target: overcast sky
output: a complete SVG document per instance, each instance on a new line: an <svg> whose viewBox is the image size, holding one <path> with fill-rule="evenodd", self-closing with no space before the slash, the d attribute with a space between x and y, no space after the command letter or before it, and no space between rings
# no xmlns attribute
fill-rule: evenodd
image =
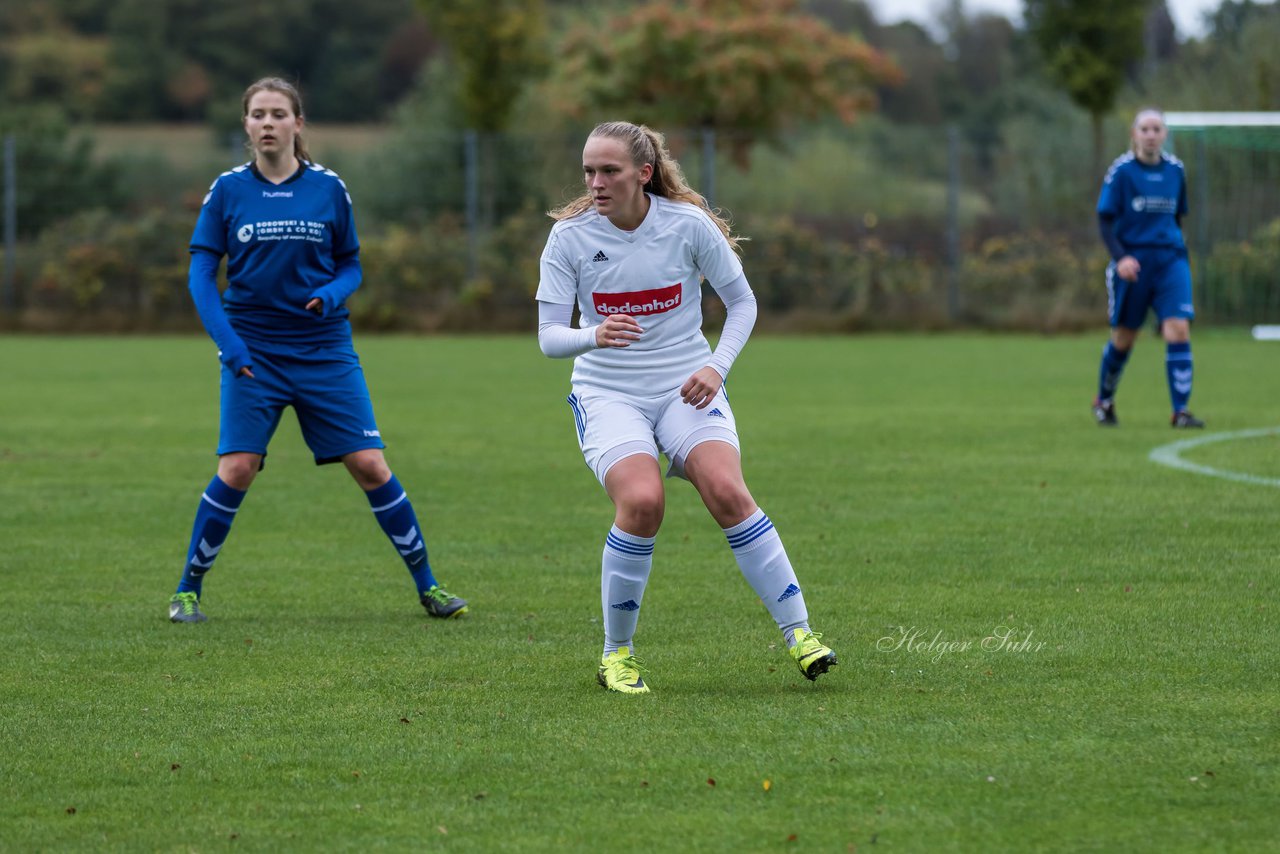
<svg viewBox="0 0 1280 854"><path fill-rule="evenodd" d="M926 24L945 6L946 0L869 0L869 4L875 12L878 22L889 23L909 19ZM1198 37L1204 34L1202 18L1203 13L1215 10L1220 6L1220 0L1166 0L1169 9L1180 37L1194 36ZM1022 0L965 0L965 9L970 14L977 12L995 12L1015 21L1021 21Z"/></svg>

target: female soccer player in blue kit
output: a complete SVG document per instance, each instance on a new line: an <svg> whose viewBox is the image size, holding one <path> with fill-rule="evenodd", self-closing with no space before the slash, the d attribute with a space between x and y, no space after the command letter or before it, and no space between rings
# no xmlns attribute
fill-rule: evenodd
<svg viewBox="0 0 1280 854"><path fill-rule="evenodd" d="M605 689L626 694L648 693L634 654L634 636L665 503L658 453L668 456L668 475L689 479L724 534L740 569L776 622L801 673L811 681L837 663L836 654L810 629L804 597L777 530L754 500L743 479L734 415L722 386L756 319L756 302L738 260L729 227L685 181L662 136L645 127L620 121L598 125L587 138L582 157L586 192L550 215L556 219L540 261L539 344L548 357L575 357L569 400L583 457L615 505L614 523L605 540L602 558L602 607L605 639L596 679ZM701 283L705 276L726 304L727 317L714 354L702 334ZM581 328L570 327L575 302L581 311Z"/></svg>
<svg viewBox="0 0 1280 854"><path fill-rule="evenodd" d="M248 87L242 99L244 125L254 159L216 178L205 200L192 238L189 286L201 320L218 347L221 364L221 417L217 472L200 499L182 578L170 601L169 618L176 623L205 621L200 605L203 578L221 550L243 498L261 468L271 438L287 405L294 407L304 437L318 464L342 461L368 499L378 523L400 553L417 586L421 604L434 617L454 617L466 612L467 602L446 592L433 576L421 530L407 495L384 461L382 441L352 337L345 301L361 284L359 249L349 193L337 174L311 162L300 135L305 121L297 88L280 78L265 78ZM222 257L226 255L228 287L222 299L215 280Z"/></svg>
<svg viewBox="0 0 1280 854"><path fill-rule="evenodd" d="M1181 161L1162 151L1168 133L1163 114L1157 109L1142 109L1134 119L1131 132L1131 151L1115 160L1106 174L1097 205L1100 233L1112 257L1107 276L1111 336L1102 354L1098 391L1092 407L1096 423L1108 427L1118 425L1114 397L1122 372L1149 309L1155 310L1166 346L1166 372L1172 406L1171 425L1176 428L1201 428L1205 424L1186 409L1191 392L1193 368L1190 340L1190 322L1194 317L1189 263L1180 224L1187 211L1185 175Z"/></svg>

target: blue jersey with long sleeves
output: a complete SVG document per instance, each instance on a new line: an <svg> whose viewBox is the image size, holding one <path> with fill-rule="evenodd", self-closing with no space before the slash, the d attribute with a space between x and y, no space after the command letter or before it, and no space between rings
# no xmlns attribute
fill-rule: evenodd
<svg viewBox="0 0 1280 854"><path fill-rule="evenodd" d="M219 175L205 198L190 244L193 261L204 255L203 264L192 264L207 271L209 258L227 257L227 288L220 301L235 333L250 341L301 345L349 338L348 312L343 302L360 285L359 248L350 196L337 174L316 164L304 163L293 176L279 185L269 182L249 163ZM196 295L202 318L221 347L227 348L211 324L207 309ZM322 312L307 311L306 304L314 298L322 299ZM193 294L198 286L193 272Z"/></svg>
<svg viewBox="0 0 1280 854"><path fill-rule="evenodd" d="M1159 163L1152 165L1144 164L1131 152L1115 159L1105 176L1096 209L1099 216L1113 221L1114 235L1124 249L1143 248L1161 248L1186 249L1178 218L1187 212L1185 172L1182 162L1170 154L1162 153Z"/></svg>

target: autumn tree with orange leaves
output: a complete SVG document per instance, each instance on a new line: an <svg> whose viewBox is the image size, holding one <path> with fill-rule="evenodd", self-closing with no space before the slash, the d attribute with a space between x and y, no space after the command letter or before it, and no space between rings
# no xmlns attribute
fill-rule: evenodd
<svg viewBox="0 0 1280 854"><path fill-rule="evenodd" d="M855 36L838 33L821 20L797 11L797 0L688 0L678 3L649 3L595 25L579 25L567 34L559 52L561 59L553 85L559 108L573 118L619 118L663 128L711 127L727 138L736 163L745 166L752 143L776 140L782 131L800 121L836 117L847 122L875 106L875 86L898 83L903 74L890 59Z"/></svg>

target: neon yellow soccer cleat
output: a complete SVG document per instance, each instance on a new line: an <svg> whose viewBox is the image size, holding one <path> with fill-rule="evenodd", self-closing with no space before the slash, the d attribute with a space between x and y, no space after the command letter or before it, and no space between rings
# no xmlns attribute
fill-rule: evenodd
<svg viewBox="0 0 1280 854"><path fill-rule="evenodd" d="M835 652L820 642L822 635L803 629L797 629L794 633L796 644L790 649L790 653L804 676L811 681L828 671L830 667L838 664Z"/></svg>
<svg viewBox="0 0 1280 854"><path fill-rule="evenodd" d="M176 593L171 597L169 607L169 619L173 622L191 623L204 621L208 618L199 608L198 595L194 592Z"/></svg>
<svg viewBox="0 0 1280 854"><path fill-rule="evenodd" d="M641 676L642 667L632 654L629 647L623 646L613 653L603 656L597 674L597 679L600 685L610 691L631 694L650 693Z"/></svg>
<svg viewBox="0 0 1280 854"><path fill-rule="evenodd" d="M420 595L420 602L430 616L444 619L460 617L468 612L467 601L455 596L439 585L433 585L429 590Z"/></svg>

